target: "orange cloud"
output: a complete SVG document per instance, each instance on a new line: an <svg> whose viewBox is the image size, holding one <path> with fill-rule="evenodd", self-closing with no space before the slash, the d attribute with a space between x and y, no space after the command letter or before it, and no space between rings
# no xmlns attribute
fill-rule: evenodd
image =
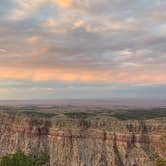
<svg viewBox="0 0 166 166"><path fill-rule="evenodd" d="M95 81L96 79L95 75L91 74L93 73L83 72L80 73L76 72L69 72L56 69L28 69L4 67L2 68L1 66L0 71L0 78L11 79L21 79L41 81L57 80L64 81Z"/></svg>
<svg viewBox="0 0 166 166"><path fill-rule="evenodd" d="M56 4L62 8L71 8L73 6L74 2L74 0L54 0L52 1L56 3Z"/></svg>
<svg viewBox="0 0 166 166"><path fill-rule="evenodd" d="M28 69L4 67L0 67L0 79L19 79L23 80L44 81L62 81L69 82L73 81L90 82L98 82L98 81L103 82L107 82L128 83L141 83L139 84L146 83L166 83L166 75L162 73L161 74L155 73L137 73L117 72L107 72L103 73L101 70L100 72L94 71L76 71L70 72L65 70L55 69L44 69L40 68L36 69Z"/></svg>
<svg viewBox="0 0 166 166"><path fill-rule="evenodd" d="M74 26L77 28L79 28L85 25L85 24L84 20L79 19L79 21L78 19L75 23L74 21Z"/></svg>

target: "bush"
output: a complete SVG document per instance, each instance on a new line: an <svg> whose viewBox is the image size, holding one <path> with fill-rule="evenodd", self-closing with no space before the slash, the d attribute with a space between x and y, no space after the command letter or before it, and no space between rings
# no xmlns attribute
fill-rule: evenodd
<svg viewBox="0 0 166 166"><path fill-rule="evenodd" d="M36 161L32 158L30 156L26 156L22 151L18 151L18 152L12 155L7 155L1 158L0 165L1 166L36 166Z"/></svg>
<svg viewBox="0 0 166 166"><path fill-rule="evenodd" d="M34 158L36 162L36 164L38 166L49 166L50 158L48 154L43 152L38 153L40 154L35 155L31 155L33 159Z"/></svg>
<svg viewBox="0 0 166 166"><path fill-rule="evenodd" d="M26 155L21 151L20 151L16 152L17 153L11 155L7 155L1 158L0 161L0 166L49 166L49 161L50 159L48 154L47 156L47 154L43 152L36 156L37 155Z"/></svg>

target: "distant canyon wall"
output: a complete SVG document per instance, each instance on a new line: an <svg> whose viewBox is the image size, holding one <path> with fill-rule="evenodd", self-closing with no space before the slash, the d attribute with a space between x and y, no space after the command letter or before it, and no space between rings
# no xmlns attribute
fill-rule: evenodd
<svg viewBox="0 0 166 166"><path fill-rule="evenodd" d="M148 166L154 166L154 154L157 153L162 155L161 148L163 144L161 137L166 128L166 119L155 120L139 121L135 120L131 121L120 121L110 117L96 117L88 120L82 119L72 119L64 117L60 118L44 119L34 118L6 113L0 113L0 156L12 153L20 149L27 153L38 153L42 151L49 153L50 157L50 165L53 166Z"/></svg>

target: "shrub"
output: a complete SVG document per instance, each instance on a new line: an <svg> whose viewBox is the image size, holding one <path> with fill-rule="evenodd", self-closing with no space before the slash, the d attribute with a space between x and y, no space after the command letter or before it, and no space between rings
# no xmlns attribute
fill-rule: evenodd
<svg viewBox="0 0 166 166"><path fill-rule="evenodd" d="M0 161L0 166L49 166L49 162L50 160L49 155L45 154L47 153L42 152L37 155L26 155L21 151L20 151L16 152L17 153L11 155L7 155L1 158Z"/></svg>
<svg viewBox="0 0 166 166"><path fill-rule="evenodd" d="M0 166L37 166L36 163L36 161L32 158L30 156L26 156L22 151L19 151L14 154L12 155L7 155L1 158L0 162Z"/></svg>

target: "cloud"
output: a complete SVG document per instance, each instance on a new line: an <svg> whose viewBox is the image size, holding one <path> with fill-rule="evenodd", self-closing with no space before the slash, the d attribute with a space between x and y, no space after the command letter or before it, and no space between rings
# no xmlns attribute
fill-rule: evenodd
<svg viewBox="0 0 166 166"><path fill-rule="evenodd" d="M166 83L166 77L164 73L160 73L156 72L157 73L150 72L152 73L146 72L125 72L115 71L113 72L109 71L104 73L100 71L79 71L75 70L71 71L59 69L53 69L33 68L35 69L24 68L14 67L16 68L6 67L1 67L0 70L1 79L12 79L23 80L44 81L54 81L73 82L82 82L86 83L91 82L95 83L96 82L105 83L109 83L140 84L150 84L148 83L162 84ZM134 76L137 75L137 77Z"/></svg>
<svg viewBox="0 0 166 166"><path fill-rule="evenodd" d="M15 4L17 4L16 8L12 11L9 17L11 19L18 20L22 20L36 13L36 12L50 2L48 1L50 0L34 0L36 1L32 0L14 0Z"/></svg>
<svg viewBox="0 0 166 166"><path fill-rule="evenodd" d="M85 21L80 19L74 22L74 26L75 28L79 28L85 25Z"/></svg>
<svg viewBox="0 0 166 166"><path fill-rule="evenodd" d="M53 2L54 2L62 8L66 8L65 9L73 7L74 3L74 0L53 0Z"/></svg>
<svg viewBox="0 0 166 166"><path fill-rule="evenodd" d="M7 52L7 50L2 48L0 48L0 52L3 53Z"/></svg>
<svg viewBox="0 0 166 166"><path fill-rule="evenodd" d="M39 0L33 1L23 0L3 1L0 8L4 17L0 19L0 43L1 47L0 52L0 78L13 79L18 79L39 80L43 81L48 80L60 80L66 82L76 81L81 82L104 82L142 83L166 83L165 75L166 59L165 53L166 49L165 45L166 41L165 26L165 2L161 1L161 5L157 5L156 0L148 1L141 0L139 1L123 0L125 1L107 0L75 1L71 0L65 1L53 0ZM10 11L8 8L10 5Z"/></svg>

